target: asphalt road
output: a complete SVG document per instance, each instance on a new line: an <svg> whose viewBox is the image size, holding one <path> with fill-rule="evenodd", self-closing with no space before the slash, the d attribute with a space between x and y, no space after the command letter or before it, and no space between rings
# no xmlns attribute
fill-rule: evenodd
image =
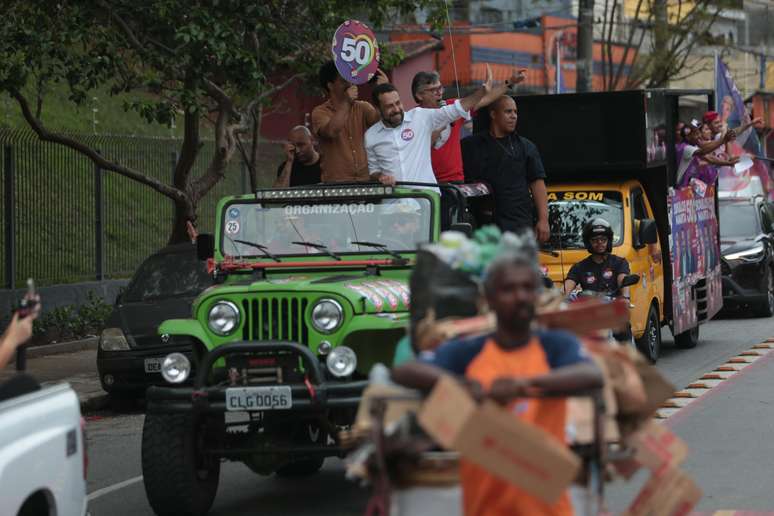
<svg viewBox="0 0 774 516"><path fill-rule="evenodd" d="M770 487L769 465L774 461L774 445L769 437L774 428L774 360L766 359L713 396L709 396L694 409L669 423L688 443L692 452L684 468L695 477L706 494L698 509L705 511L731 509L774 510L774 491ZM222 469L220 486L211 515L330 515L343 516L363 514L369 492L344 479L342 462L329 459L323 471L315 476L293 480L257 476L239 463L226 463ZM106 413L90 418L87 426L90 464L89 475L90 510L93 516L152 515L141 480L140 446L143 415L139 414L117 415ZM674 349L668 329L664 333L663 354L658 366L677 387L682 387L721 364L731 357L774 335L774 319L724 319L702 326L701 343L693 350ZM615 484L608 489L611 509L622 510L632 498L641 479L636 478L631 485Z"/></svg>

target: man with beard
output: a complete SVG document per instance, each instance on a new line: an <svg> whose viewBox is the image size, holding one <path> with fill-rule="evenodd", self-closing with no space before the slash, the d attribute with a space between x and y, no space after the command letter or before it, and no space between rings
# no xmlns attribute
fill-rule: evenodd
<svg viewBox="0 0 774 516"><path fill-rule="evenodd" d="M497 328L493 334L448 342L420 360L397 367L392 374L393 381L428 393L442 376L451 374L459 377L477 400L487 397L499 403L514 417L539 427L559 443L565 445L565 399L557 397L524 397L533 394L577 392L600 387L603 381L600 371L582 354L578 339L569 333L557 331L534 332L532 328L541 282L541 274L537 260L537 247L532 235L524 235L520 248L496 258L489 267L484 279L484 290L487 301L497 318ZM460 462L460 479L463 492L464 512L466 516L493 516L572 515L568 493L564 494L556 503L550 504L505 481L481 467L462 458Z"/></svg>
<svg viewBox="0 0 774 516"><path fill-rule="evenodd" d="M417 182L437 184L432 168L431 153L432 136L434 131L440 129L465 116L474 107L486 106L503 94L511 84L515 84L524 79L517 71L511 79L496 87L494 87L491 70L487 68L487 79L483 85L472 94L451 104L431 109L419 107L404 112L399 93L394 85L388 83L376 86L372 94L374 103L380 112L381 120L366 130L365 143L370 178L392 186L397 181Z"/></svg>

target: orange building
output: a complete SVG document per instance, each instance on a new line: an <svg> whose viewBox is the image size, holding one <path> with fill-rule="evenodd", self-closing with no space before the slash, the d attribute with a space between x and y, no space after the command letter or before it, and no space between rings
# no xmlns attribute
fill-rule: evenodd
<svg viewBox="0 0 774 516"><path fill-rule="evenodd" d="M537 93L546 93L556 91L556 64L557 48L561 49L561 61L564 91L570 92L575 90L576 74L575 66L576 58L577 22L573 19L545 16L540 19L540 28L520 31L497 32L460 23L454 25L451 36L445 31L442 40L444 48L436 54L436 70L440 71L442 83L449 85L457 83L462 87L482 82L485 78L487 63L491 67L496 80L503 80L509 77L514 67L528 69L524 88ZM603 45L595 41L594 48L594 67L593 86L595 90L603 90ZM431 38L418 32L394 32L390 34L391 41L402 41ZM613 62L616 67L624 58L624 47L613 46ZM633 50L627 55L623 75L628 74L629 68L635 57Z"/></svg>

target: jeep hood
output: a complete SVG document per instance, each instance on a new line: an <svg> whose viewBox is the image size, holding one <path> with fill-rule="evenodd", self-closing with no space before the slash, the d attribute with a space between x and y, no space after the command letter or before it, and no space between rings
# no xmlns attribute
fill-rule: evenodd
<svg viewBox="0 0 774 516"><path fill-rule="evenodd" d="M196 302L196 306L206 299L214 296L227 297L231 294L241 295L252 294L270 297L273 292L286 294L295 292L305 296L316 293L329 294L346 298L351 304L356 313L380 313L405 312L409 310L410 298L408 279L369 275L361 273L339 273L327 275L293 275L282 277L271 277L264 280L230 283L210 288L203 292Z"/></svg>

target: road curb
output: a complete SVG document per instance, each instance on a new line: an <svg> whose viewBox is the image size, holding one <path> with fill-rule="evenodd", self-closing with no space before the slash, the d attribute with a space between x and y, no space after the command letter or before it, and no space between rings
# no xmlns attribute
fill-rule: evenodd
<svg viewBox="0 0 774 516"><path fill-rule="evenodd" d="M26 348L26 356L29 358L38 358L51 355L77 352L87 350L96 350L99 342L99 337L91 337L85 339L30 347Z"/></svg>
<svg viewBox="0 0 774 516"><path fill-rule="evenodd" d="M675 392L672 397L664 402L654 415L655 419L665 421L680 413L680 411L714 390L720 390L733 381L735 377L760 360L762 364L770 359L774 350L774 338L769 338L747 350L743 351L728 359L722 364L716 367L682 389Z"/></svg>

